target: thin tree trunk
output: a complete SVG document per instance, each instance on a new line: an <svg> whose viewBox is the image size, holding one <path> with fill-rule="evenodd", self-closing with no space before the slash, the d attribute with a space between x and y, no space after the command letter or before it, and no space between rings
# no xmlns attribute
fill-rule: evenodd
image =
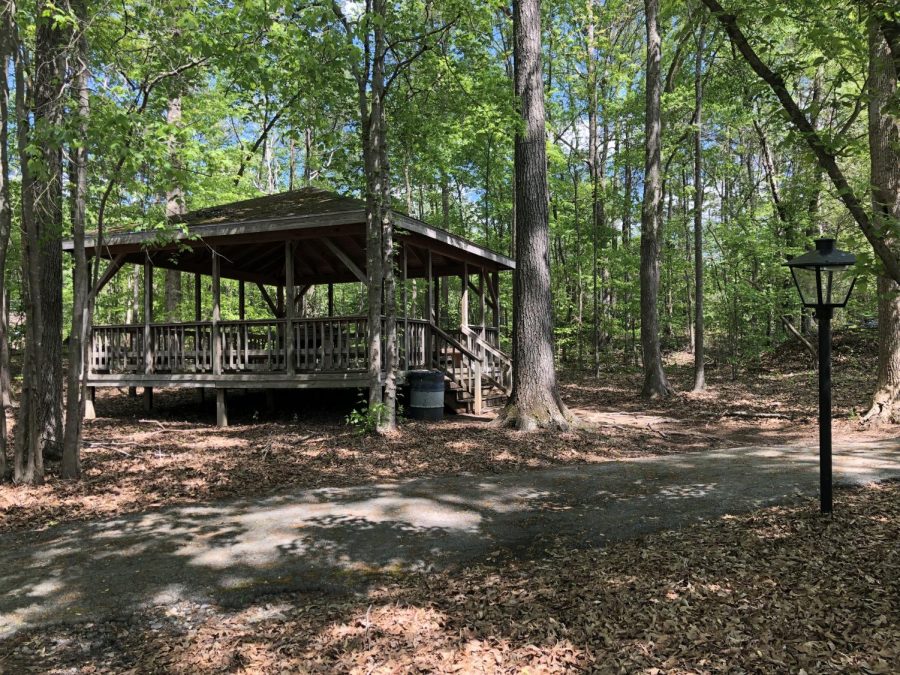
<svg viewBox="0 0 900 675"><path fill-rule="evenodd" d="M74 263L72 325L69 347L69 365L67 377L66 413L61 474L63 478L79 478L81 474L80 451L85 405L85 371L90 323L89 318L89 270L85 249L85 232L88 191L88 177L87 172L88 152L85 144L81 143L71 151L72 201L71 221L73 230L73 249ZM89 110L88 71L88 48L86 32L87 13L85 0L76 0L73 4L78 20L73 85L77 115L77 130L79 138L86 138Z"/></svg>
<svg viewBox="0 0 900 675"><path fill-rule="evenodd" d="M898 75L885 38L874 16L869 19L869 129L873 217L874 226L886 232L885 241L895 253L900 253L900 236L896 233L900 221L900 114L895 107L898 97ZM866 420L876 419L887 421L900 416L900 285L884 273L878 279L878 300L879 344L877 378L872 406L865 416Z"/></svg>
<svg viewBox="0 0 900 675"><path fill-rule="evenodd" d="M600 197L599 192L599 171L597 125L598 111L598 90L596 73L594 4L593 0L587 0L587 13L588 17L586 54L588 122L588 166L591 185L592 307L592 341L594 376L600 376L600 324L599 301L599 217L598 206Z"/></svg>
<svg viewBox="0 0 900 675"><path fill-rule="evenodd" d="M518 0L514 3L515 65L515 89L524 123L515 140L516 226L516 254L513 359L515 366L510 401L498 417L497 424L528 430L540 427L569 428L570 415L559 397L553 353L551 282L549 263L549 214L543 85L541 69L541 29L539 0Z"/></svg>
<svg viewBox="0 0 900 675"><path fill-rule="evenodd" d="M308 187L311 186L313 174L312 166L313 156L313 140L312 129L308 127L304 130L304 169L303 173L304 179L304 185Z"/></svg>
<svg viewBox="0 0 900 675"><path fill-rule="evenodd" d="M661 79L660 75L661 45L658 24L659 0L645 0L647 47L646 97L644 198L642 207L641 252L640 276L641 280L641 337L644 377L642 396L649 398L668 397L672 392L663 369L662 356L660 347L658 299L660 278L661 222L661 120L660 113Z"/></svg>
<svg viewBox="0 0 900 675"><path fill-rule="evenodd" d="M631 251L631 225L633 198L633 179L632 168L629 162L630 152L629 120L626 118L624 126L624 151L625 161L623 182L624 198L622 226L622 239L623 249L627 262ZM633 364L635 357L635 318L630 306L631 299L630 288L630 264L626 264L623 274L624 287L622 301L626 314L626 332L624 362Z"/></svg>
<svg viewBox="0 0 900 675"><path fill-rule="evenodd" d="M293 191L295 187L296 161L296 141L292 136L289 140L289 153L288 190Z"/></svg>
<svg viewBox="0 0 900 675"><path fill-rule="evenodd" d="M364 160L367 186L366 195L366 222L367 298L368 302L367 341L369 394L368 409L370 415L376 415L379 423L383 414L382 367L382 327L381 323L383 280L382 203L383 195L382 182L385 178L382 163L384 156L381 150L384 83L384 0L374 0L371 10L376 25L374 31L374 54L371 65L371 83L367 76L358 80L360 107L363 135Z"/></svg>
<svg viewBox="0 0 900 675"><path fill-rule="evenodd" d="M694 78L695 94L694 135L694 273L694 378L693 391L698 392L705 389L704 316L704 303L703 234L703 209L704 189L702 169L702 152L703 54L706 26L705 22L701 25L697 43Z"/></svg>

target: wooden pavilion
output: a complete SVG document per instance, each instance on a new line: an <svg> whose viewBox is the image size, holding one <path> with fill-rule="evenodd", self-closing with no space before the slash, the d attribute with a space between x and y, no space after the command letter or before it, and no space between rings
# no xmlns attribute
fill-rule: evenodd
<svg viewBox="0 0 900 675"><path fill-rule="evenodd" d="M93 395L95 387L142 387L147 407L151 407L153 387L187 387L216 390L218 423L227 425L226 393L227 389L261 389L367 387L366 316L334 316L334 284L366 282L365 202L313 187L194 211L179 218L181 229L161 242L157 232L145 231L109 234L98 251L95 239L86 240L87 256L100 256L110 261L93 292L98 293L125 264L144 265L143 314L141 323L93 326L88 364L89 415L93 413ZM445 373L448 405L480 413L486 406L501 403L511 387L512 365L499 342L500 301L498 273L515 268L513 260L408 215L396 213L398 299L399 378L412 369L435 368ZM174 269L194 275L194 321L158 323L154 309L153 268ZM440 288L451 276L460 278L459 325L448 326L449 312L440 306ZM327 317L300 316L303 297L313 285L328 286ZM239 281L239 319L221 319L221 278ZM257 286L272 318L247 320L245 285ZM425 280L422 311L410 310L407 280ZM212 307L202 306L201 276L211 276ZM63 249L71 251L74 243L66 241Z"/></svg>

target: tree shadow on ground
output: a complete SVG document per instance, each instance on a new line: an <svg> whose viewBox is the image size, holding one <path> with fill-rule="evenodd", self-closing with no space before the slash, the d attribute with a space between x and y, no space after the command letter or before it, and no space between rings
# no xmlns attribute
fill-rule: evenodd
<svg viewBox="0 0 900 675"><path fill-rule="evenodd" d="M88 620L188 600L239 608L264 593L299 590L343 594L363 591L378 576L468 564L501 549L521 557L536 555L535 541L564 535L590 546L682 526L727 513L736 513L815 494L818 466L814 453L772 448L740 452L724 451L492 477L462 476L311 490L265 498L180 507L107 520L58 526L42 532L5 535L0 539L0 633L8 636L26 627L62 621ZM900 474L895 443L880 447L841 451L841 460L855 481Z"/></svg>

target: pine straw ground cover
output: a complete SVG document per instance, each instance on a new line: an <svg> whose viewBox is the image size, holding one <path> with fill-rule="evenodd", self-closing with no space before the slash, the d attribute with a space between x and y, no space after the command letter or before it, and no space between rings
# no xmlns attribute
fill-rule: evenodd
<svg viewBox="0 0 900 675"><path fill-rule="evenodd" d="M596 550L579 550L562 541L524 561L505 558L502 553L467 569L376 579L363 595L347 597L295 594L269 597L237 610L182 604L103 623L35 630L0 645L0 670L11 673L40 672L77 673L128 672L212 673L583 672L703 673L708 672L900 673L900 481L838 492L834 518L822 518L812 500L799 506L770 508L746 515L727 517L683 530L662 533Z"/></svg>

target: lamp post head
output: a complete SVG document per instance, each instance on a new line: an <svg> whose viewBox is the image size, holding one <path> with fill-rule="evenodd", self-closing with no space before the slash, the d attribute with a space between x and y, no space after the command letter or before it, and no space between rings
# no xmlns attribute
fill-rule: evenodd
<svg viewBox="0 0 900 675"><path fill-rule="evenodd" d="M816 308L826 308L843 307L847 304L854 285L856 277L853 267L857 258L851 253L836 248L834 238L820 238L815 241L815 249L792 259L787 263L804 306Z"/></svg>

